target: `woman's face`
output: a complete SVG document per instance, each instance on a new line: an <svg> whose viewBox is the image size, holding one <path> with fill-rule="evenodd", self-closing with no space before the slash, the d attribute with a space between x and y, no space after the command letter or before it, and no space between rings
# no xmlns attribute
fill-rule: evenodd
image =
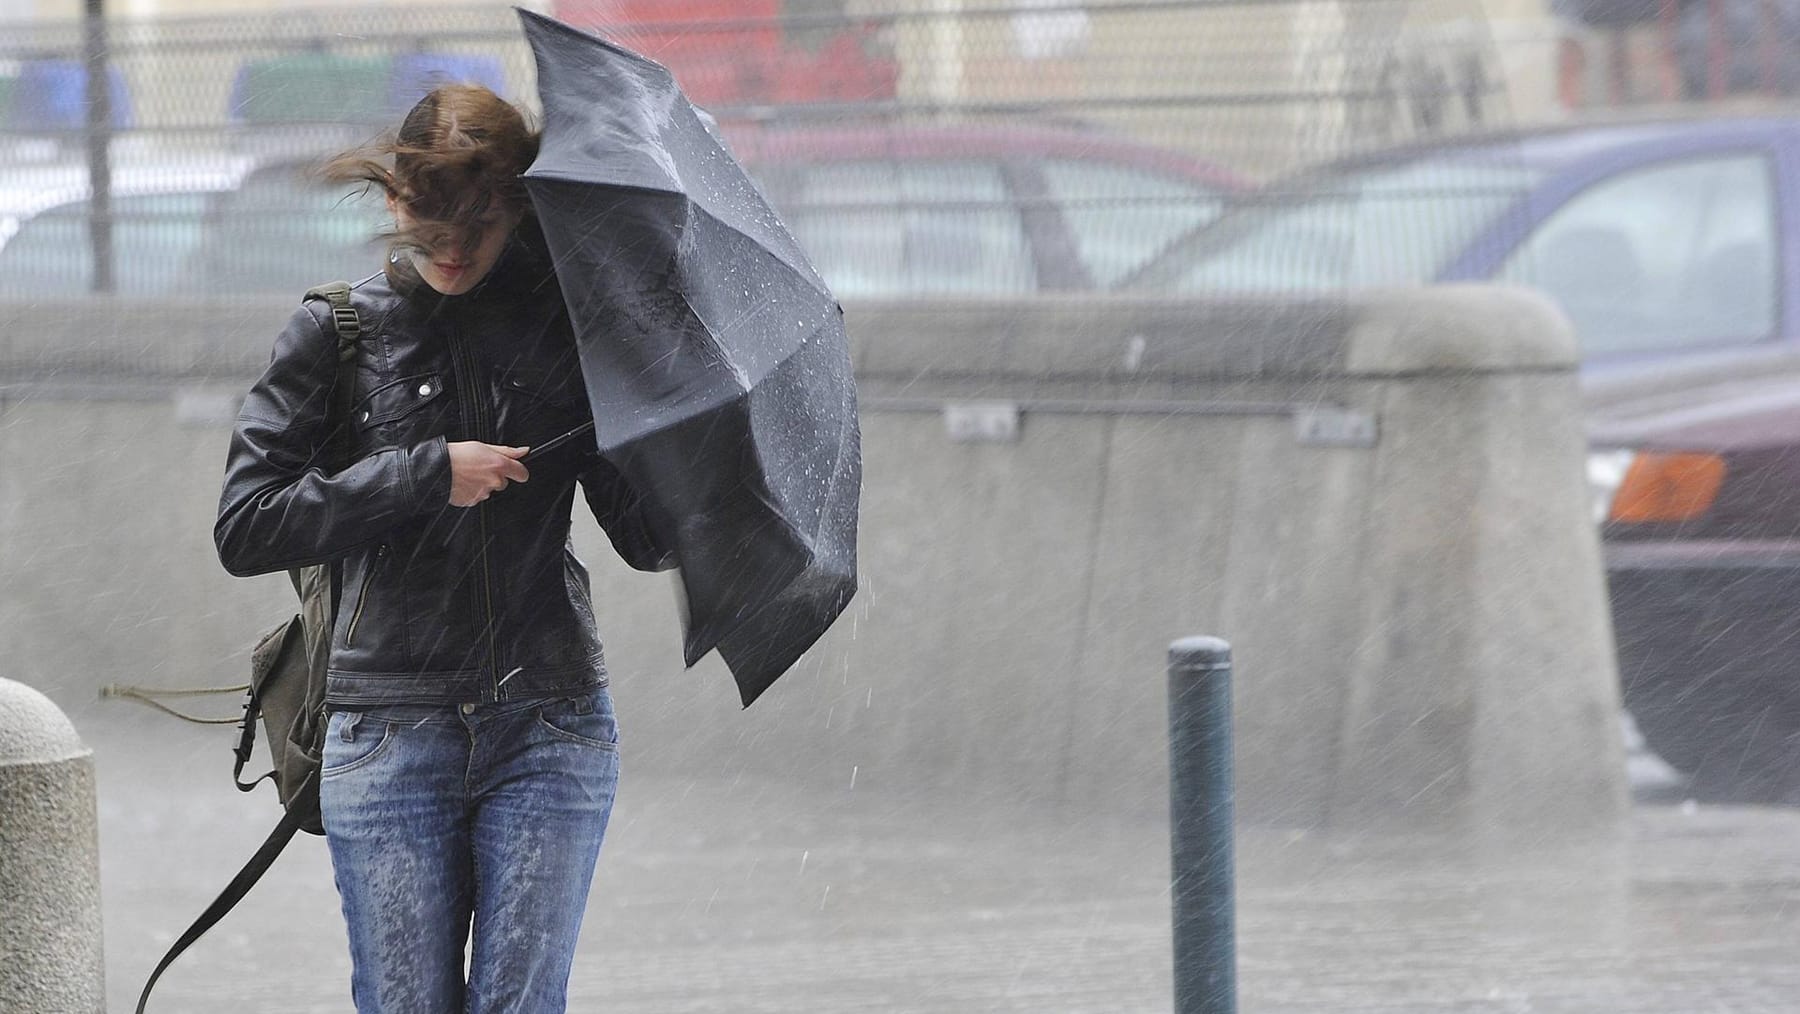
<svg viewBox="0 0 1800 1014"><path fill-rule="evenodd" d="M410 255L421 278L436 291L444 295L461 295L473 289L495 266L521 216L516 212L496 207L478 220L473 228L459 238L445 239L426 248L413 248ZM388 206L400 231L429 230L436 223L414 216L403 203L389 196ZM455 230L445 230L448 235L455 236Z"/></svg>

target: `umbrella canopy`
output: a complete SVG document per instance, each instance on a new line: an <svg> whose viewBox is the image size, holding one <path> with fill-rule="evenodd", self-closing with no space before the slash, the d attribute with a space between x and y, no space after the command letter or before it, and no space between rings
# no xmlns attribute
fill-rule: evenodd
<svg viewBox="0 0 1800 1014"><path fill-rule="evenodd" d="M648 499L660 534L675 551L683 609L685 661L690 666L717 647L747 706L824 633L854 595L861 464L854 384L840 307L785 226L665 68L637 54L538 14L519 11L536 60L544 120L541 153L525 175L572 319L601 451Z"/></svg>

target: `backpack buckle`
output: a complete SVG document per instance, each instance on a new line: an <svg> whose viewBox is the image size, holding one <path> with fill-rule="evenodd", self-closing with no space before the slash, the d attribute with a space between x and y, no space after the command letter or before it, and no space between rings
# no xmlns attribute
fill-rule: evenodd
<svg viewBox="0 0 1800 1014"><path fill-rule="evenodd" d="M360 318L353 306L333 306L334 327L341 335L360 335Z"/></svg>

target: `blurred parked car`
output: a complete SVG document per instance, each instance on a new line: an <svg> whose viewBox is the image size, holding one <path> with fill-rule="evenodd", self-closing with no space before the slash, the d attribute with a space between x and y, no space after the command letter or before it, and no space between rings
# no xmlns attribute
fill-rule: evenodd
<svg viewBox="0 0 1800 1014"><path fill-rule="evenodd" d="M231 158L212 164L197 162L164 167L131 166L115 172L111 201L115 291L128 295L152 296L208 292L301 291L320 280L367 276L379 262L379 202L355 200L352 189L322 186L307 175L308 163L283 161L255 168L249 158ZM67 169L60 185L39 187L29 199L0 188L0 298L65 297L88 293L92 277L91 212L85 170ZM29 185L28 177L18 177L19 187Z"/></svg>
<svg viewBox="0 0 1800 1014"><path fill-rule="evenodd" d="M766 129L739 127L725 133L840 298L962 293L1002 294L1102 288L1137 268L1175 237L1217 215L1226 196L1243 189L1236 176L1196 158L1091 132L1044 128L854 128ZM365 277L379 266L380 202L310 180L303 162L283 161L226 177L117 187L113 202L118 291L129 293L300 291L325 279ZM84 181L12 211L10 233L0 226L0 298L86 292L92 271Z"/></svg>
<svg viewBox="0 0 1800 1014"><path fill-rule="evenodd" d="M724 129L734 151L751 171L839 296L891 296L933 293L1014 293L1105 288L1137 269L1177 236L1218 216L1225 197L1243 190L1241 179L1213 164L1182 154L1087 131L1009 126Z"/></svg>
<svg viewBox="0 0 1800 1014"><path fill-rule="evenodd" d="M1725 118L1543 130L1386 152L1326 166L1272 186L1179 242L1121 284L1126 289L1195 293L1318 293L1350 288L1476 281L1518 283L1546 294L1566 311L1580 339L1592 454L1589 468L1605 550L1625 702L1651 748L1692 777L1692 789L1710 796L1800 802L1800 201L1800 118Z"/></svg>
<svg viewBox="0 0 1800 1014"><path fill-rule="evenodd" d="M164 165L138 165L114 170L112 187L113 241L120 291L142 294L170 291L183 264L183 255L200 242L202 213L215 196L240 185L249 169L248 159L193 159ZM84 166L66 165L8 169L0 178L0 298L77 294L88 291L94 263L89 235L88 175Z"/></svg>

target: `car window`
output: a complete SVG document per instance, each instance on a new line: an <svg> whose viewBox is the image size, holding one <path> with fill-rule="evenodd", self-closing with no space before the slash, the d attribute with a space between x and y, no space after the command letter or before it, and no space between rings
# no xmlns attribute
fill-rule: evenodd
<svg viewBox="0 0 1800 1014"><path fill-rule="evenodd" d="M1180 293L1307 293L1353 288L1423 284L1435 281L1477 236L1520 202L1541 174L1516 166L1423 160L1327 173L1274 185L1261 192L1234 201L1234 207L1213 223L1187 237L1122 283L1121 288Z"/></svg>
<svg viewBox="0 0 1800 1014"><path fill-rule="evenodd" d="M205 242L195 251L190 269L196 276L212 279L221 290L245 292L299 292L326 281L360 279L380 270L382 245L377 235L387 222L379 197L357 197L357 187L317 182L307 177L299 167L263 169L247 177L239 188L223 195L206 221Z"/></svg>
<svg viewBox="0 0 1800 1014"><path fill-rule="evenodd" d="M112 200L115 291L125 294L149 295L183 291L182 264L201 241L201 221L212 195L207 192L116 196ZM84 199L55 206L23 220L17 232L0 249L0 295L20 297L81 295L92 290L93 262L89 202Z"/></svg>
<svg viewBox="0 0 1800 1014"><path fill-rule="evenodd" d="M1072 160L1049 160L1040 164L1050 198L1060 210L1071 231L1080 258L1096 285L1107 288L1142 266L1177 237L1217 217L1223 202L1217 193L1194 183L1136 169Z"/></svg>
<svg viewBox="0 0 1800 1014"><path fill-rule="evenodd" d="M1747 343L1771 336L1775 326L1778 264L1773 186L1769 160L1756 154L1678 163L1628 172L1591 187L1548 216L1507 261L1499 279L1538 288L1555 300L1572 320L1586 355Z"/></svg>
<svg viewBox="0 0 1800 1014"><path fill-rule="evenodd" d="M884 296L937 293L1020 293L1035 290L1037 280L1021 214L997 166L977 162L899 163L867 161L760 168L757 174L767 194L829 285L838 296Z"/></svg>

